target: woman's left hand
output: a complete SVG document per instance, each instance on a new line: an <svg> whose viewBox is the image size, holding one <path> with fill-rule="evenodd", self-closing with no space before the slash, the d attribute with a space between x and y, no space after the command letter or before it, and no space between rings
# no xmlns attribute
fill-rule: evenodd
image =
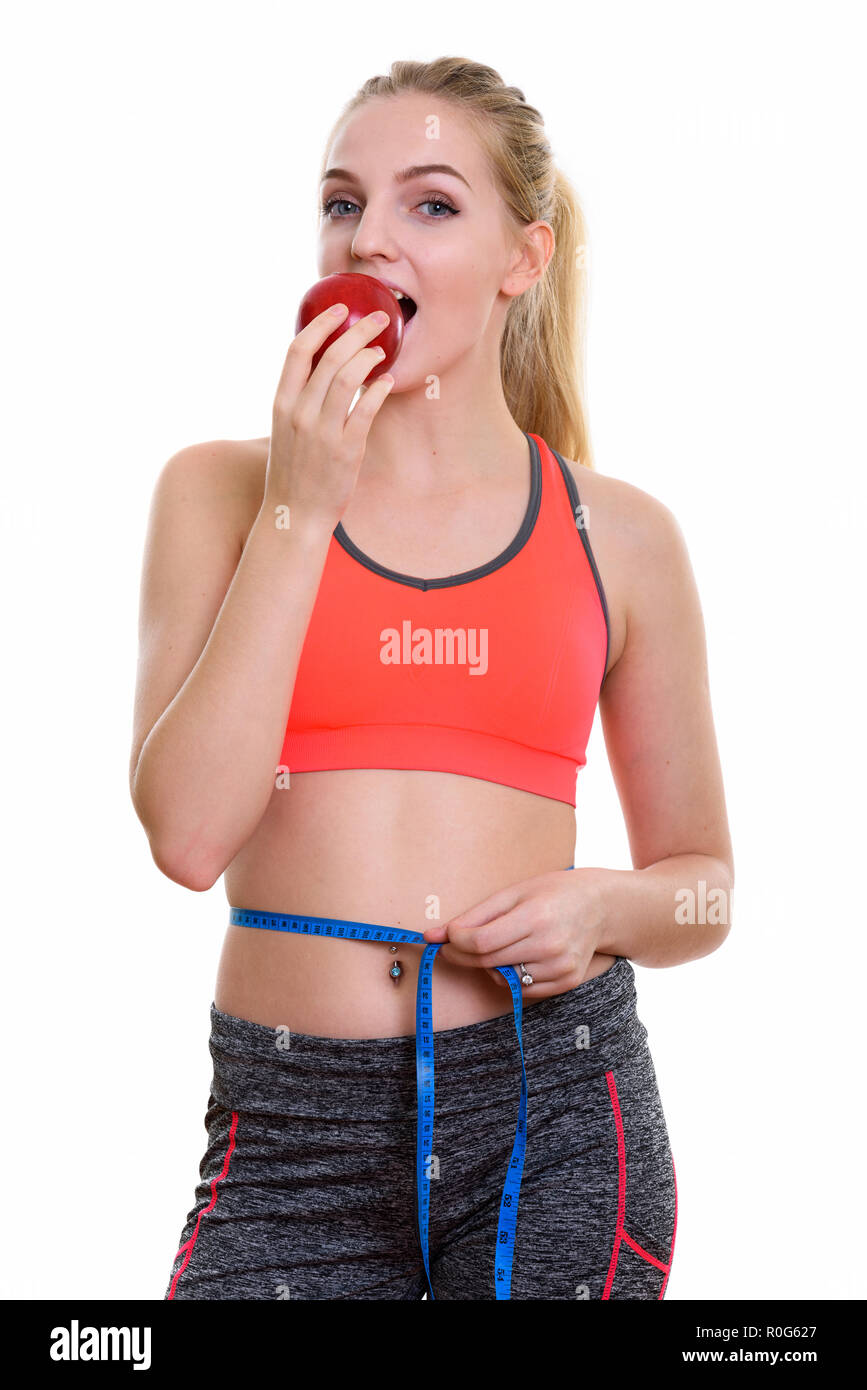
<svg viewBox="0 0 867 1390"><path fill-rule="evenodd" d="M429 944L445 943L439 955L452 964L485 969L497 983L508 989L506 979L493 967L512 965L520 975L521 962L535 983L521 988L524 998L542 998L568 991L582 983L599 940L605 920L601 882L594 869L556 870L511 884L446 923L424 927L423 934Z"/></svg>

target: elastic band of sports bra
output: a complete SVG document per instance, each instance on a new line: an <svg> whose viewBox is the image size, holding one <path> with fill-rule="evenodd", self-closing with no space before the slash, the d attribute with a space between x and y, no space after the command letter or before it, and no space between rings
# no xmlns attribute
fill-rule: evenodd
<svg viewBox="0 0 867 1390"><path fill-rule="evenodd" d="M444 943L428 944L420 933L339 919L273 913L230 907L230 923L234 925L346 939L419 944L425 947L420 960L416 1007L417 1132L416 1176L418 1232L430 1297L434 1301L429 1265L428 1238L430 1203L430 1165L433 1130L435 1087L432 1015L432 974L434 958ZM502 1194L495 1254L494 1281L496 1300L509 1300L520 1191L526 1148L527 1087L522 1035L522 999L520 979L514 966L496 967L509 986L512 995L514 1019L521 1056L521 1094L515 1138Z"/></svg>

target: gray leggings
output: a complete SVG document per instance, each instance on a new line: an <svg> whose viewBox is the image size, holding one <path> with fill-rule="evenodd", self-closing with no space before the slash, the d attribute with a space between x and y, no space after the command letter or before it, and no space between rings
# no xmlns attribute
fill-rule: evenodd
<svg viewBox="0 0 867 1390"><path fill-rule="evenodd" d="M280 1031L223 1013L210 1005L213 1076L205 1120L207 1138L194 1205L187 1216L165 1294L166 1299L420 1300L427 1289L416 1220L416 1057L414 1036L346 1040ZM528 1091L526 1143L511 1283L512 1299L663 1299L673 1253L677 1204L674 1166L646 1030L636 1012L635 970L620 956L609 970L572 990L524 1005L522 1030ZM495 1251L502 1188L512 1150L521 1084L520 1053L511 1012L500 1017L434 1033L436 1085L429 1237L430 1275L435 1299L493 1300Z"/></svg>

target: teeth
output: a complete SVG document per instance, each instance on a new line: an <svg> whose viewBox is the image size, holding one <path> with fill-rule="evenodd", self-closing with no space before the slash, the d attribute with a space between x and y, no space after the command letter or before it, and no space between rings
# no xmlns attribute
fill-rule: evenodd
<svg viewBox="0 0 867 1390"><path fill-rule="evenodd" d="M407 297L402 291L396 290L392 290L392 294L393 293L397 299L402 299Z"/></svg>

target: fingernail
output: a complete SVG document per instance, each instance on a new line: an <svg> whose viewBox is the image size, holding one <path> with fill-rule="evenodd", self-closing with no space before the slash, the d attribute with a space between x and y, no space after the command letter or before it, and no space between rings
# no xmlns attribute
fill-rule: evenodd
<svg viewBox="0 0 867 1390"><path fill-rule="evenodd" d="M347 309L347 305L340 303L330 307L330 311L334 316L342 315Z"/></svg>

